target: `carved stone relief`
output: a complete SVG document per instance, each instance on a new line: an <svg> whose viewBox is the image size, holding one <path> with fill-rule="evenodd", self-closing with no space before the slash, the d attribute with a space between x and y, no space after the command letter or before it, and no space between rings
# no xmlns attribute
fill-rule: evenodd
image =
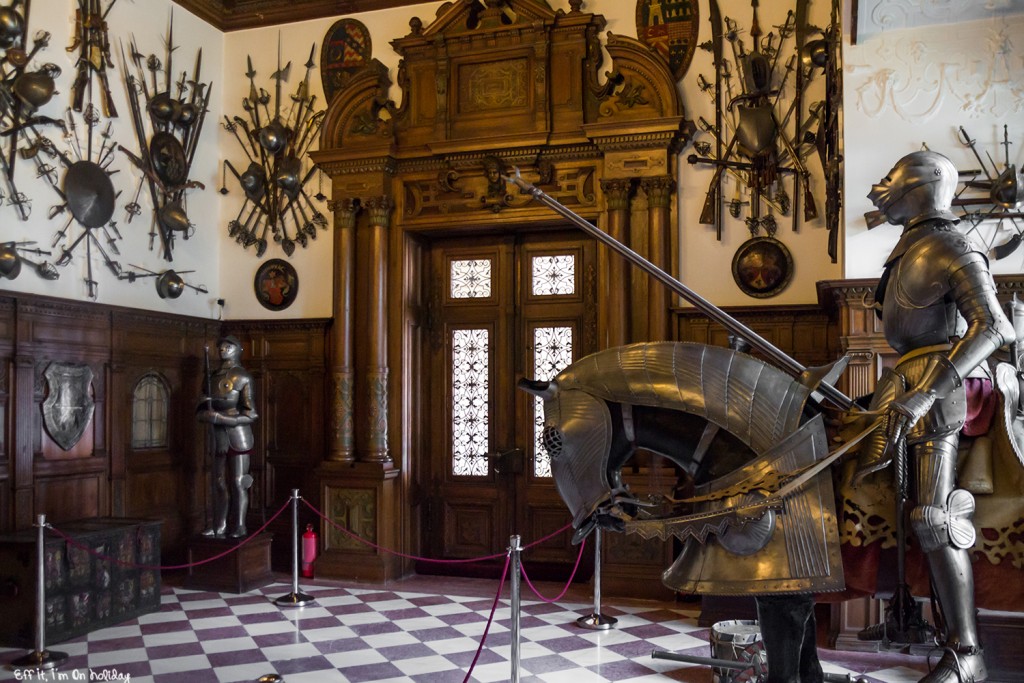
<svg viewBox="0 0 1024 683"><path fill-rule="evenodd" d="M862 53L851 54L847 63L847 86L853 94L857 110L874 119L891 113L908 122L925 123L947 106L954 106L967 117L1003 117L1024 111L1024 64L1010 37L1021 34L1024 17L1004 22L979 22L959 26L954 38L949 31L941 31L888 34L858 48Z"/></svg>

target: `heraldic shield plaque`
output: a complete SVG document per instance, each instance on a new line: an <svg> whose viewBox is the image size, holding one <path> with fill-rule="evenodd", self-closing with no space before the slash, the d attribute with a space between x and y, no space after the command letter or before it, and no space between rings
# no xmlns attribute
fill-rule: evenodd
<svg viewBox="0 0 1024 683"><path fill-rule="evenodd" d="M94 411L94 402L89 393L93 376L92 370L88 366L62 363L52 363L46 368L45 375L48 386L48 395L42 406L45 429L50 437L65 451L69 450L78 443L92 419Z"/></svg>

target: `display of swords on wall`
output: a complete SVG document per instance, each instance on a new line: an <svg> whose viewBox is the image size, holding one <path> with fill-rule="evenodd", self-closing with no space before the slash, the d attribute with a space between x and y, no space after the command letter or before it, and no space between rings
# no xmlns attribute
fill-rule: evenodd
<svg viewBox="0 0 1024 683"><path fill-rule="evenodd" d="M60 73L60 68L50 62L35 69L32 62L49 43L50 33L38 31L33 37L29 49L28 30L31 0L15 1L0 8L0 131L0 168L4 181L0 188L0 201L14 208L21 220L27 220L31 212L31 199L17 189L15 171L19 148L30 128L59 122L49 117L38 115L38 109L50 101L55 92L55 79Z"/></svg>
<svg viewBox="0 0 1024 683"><path fill-rule="evenodd" d="M832 26L822 29L808 24L809 0L797 0L796 9L788 12L783 24L766 33L759 22L758 0L753 0L750 28L744 31L737 20L722 15L717 0L710 0L709 10L712 38L699 46L713 55L714 82L700 74L697 85L714 103L714 123L699 116L698 127L709 139L694 142L695 153L687 157L690 164L706 164L715 168L699 222L716 227L716 236L721 240L725 208L734 219L742 219L753 238L762 230L769 235L776 233L778 216L791 216L793 229L820 216L807 159L816 151L825 170L826 224L830 231L829 252L834 262L839 218L840 164L837 119L841 94L838 84L838 2L832 2ZM826 76L825 99L806 104L809 85L820 73ZM724 175L735 181L737 194L728 200L723 195Z"/></svg>
<svg viewBox="0 0 1024 683"><path fill-rule="evenodd" d="M98 285L93 269L94 251L114 276L120 276L123 268L114 257L120 255L118 244L122 236L113 217L120 191L115 189L110 177L119 171L111 169L116 149L111 123L101 126L99 111L89 102L81 115L67 109L64 132L61 146L39 132L22 154L35 162L38 177L45 179L60 201L49 209L48 218L62 217L65 223L55 234L49 246L59 252L55 266L64 267L71 263L76 252L84 252L86 264L85 280L89 298L97 299Z"/></svg>
<svg viewBox="0 0 1024 683"><path fill-rule="evenodd" d="M194 230L185 208L185 194L188 189L205 187L202 183L188 179L213 87L201 80L202 50L198 50L191 75L183 71L176 81L173 63L174 45L172 20L165 42L164 62L154 53L147 57L141 53L133 40L130 45L130 57L125 59L122 47L123 77L127 90L130 113L139 152L134 153L123 145L118 147L142 174L132 201L125 206L128 224L142 212L139 200L143 187L147 186L153 209L149 249L158 249L165 261L172 261L176 238L188 239Z"/></svg>
<svg viewBox="0 0 1024 683"><path fill-rule="evenodd" d="M998 162L987 149L983 155L976 141L962 125L956 131L959 141L971 151L979 167L959 171L959 182L956 195L952 203L961 218L960 229L983 243L990 259L997 260L1005 258L1016 252L1024 239L1024 212L1020 209L1024 200L1024 176L1011 161L1010 147L1015 143L1010 141L1008 126L1004 124L1000 143L1002 163ZM865 221L869 230L885 223L885 219L879 210L865 212ZM992 230L982 230L988 226Z"/></svg>
<svg viewBox="0 0 1024 683"><path fill-rule="evenodd" d="M229 235L244 248L255 246L257 256L263 257L268 245L268 233L289 257L293 254L297 243L305 248L316 237L318 229L326 229L327 221L305 188L318 169L312 164L304 171L310 149L317 137L326 112L315 110L316 96L309 93L310 74L314 66L315 43L305 66L305 75L290 98L290 104L284 105L282 94L283 83L288 79L291 62L281 66L279 41L277 69L271 76L274 82L274 95L256 86L256 72L249 56L247 74L250 84L249 95L242 101L246 116L225 117L223 125L236 139L246 155L248 165L241 174L229 160L225 160L221 193L227 194L226 176L229 169L241 187L246 198L236 218L229 222Z"/></svg>

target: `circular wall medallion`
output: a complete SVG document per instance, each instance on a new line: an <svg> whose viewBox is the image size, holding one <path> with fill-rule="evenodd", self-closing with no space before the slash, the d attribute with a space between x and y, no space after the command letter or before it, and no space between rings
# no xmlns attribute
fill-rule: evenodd
<svg viewBox="0 0 1024 683"><path fill-rule="evenodd" d="M742 291L750 296L758 298L768 298L776 295L786 288L792 279L793 269L792 257L787 247L781 242L771 237L754 237L741 245L732 259L732 272L735 281Z"/></svg>
<svg viewBox="0 0 1024 683"><path fill-rule="evenodd" d="M262 306L273 311L280 311L289 307L295 300L298 290L298 278L294 267L288 262L281 259L271 259L260 266L256 273L254 280L254 290L256 297Z"/></svg>

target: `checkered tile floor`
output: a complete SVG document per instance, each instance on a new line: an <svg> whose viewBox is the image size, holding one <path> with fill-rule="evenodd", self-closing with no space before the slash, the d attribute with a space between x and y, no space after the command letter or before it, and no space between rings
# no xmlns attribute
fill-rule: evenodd
<svg viewBox="0 0 1024 683"><path fill-rule="evenodd" d="M318 581L300 588L315 597L315 604L302 608L277 607L272 599L290 592L291 582L279 583L242 595L192 591L165 586L161 611L50 647L70 655L61 669L42 678L0 669L0 680L103 680L147 683L255 681L265 674L277 673L286 683L409 682L460 683L471 664L491 608L498 582L481 580L462 597L444 579L419 579L411 584L397 582L384 589L365 585ZM614 630L590 632L575 625L576 618L594 611L586 602L543 603L535 599L525 583L521 616L520 679L523 683L634 683L660 681L711 683L711 671L705 667L651 658L654 649L709 656L708 629L697 626L696 614L669 603L632 601L603 607L602 612L619 620ZM826 671L866 675L874 683L911 683L922 676L923 659L897 655L864 657L822 650ZM510 681L510 613L507 586L471 680L481 682ZM0 663L9 662L26 651L0 648Z"/></svg>

